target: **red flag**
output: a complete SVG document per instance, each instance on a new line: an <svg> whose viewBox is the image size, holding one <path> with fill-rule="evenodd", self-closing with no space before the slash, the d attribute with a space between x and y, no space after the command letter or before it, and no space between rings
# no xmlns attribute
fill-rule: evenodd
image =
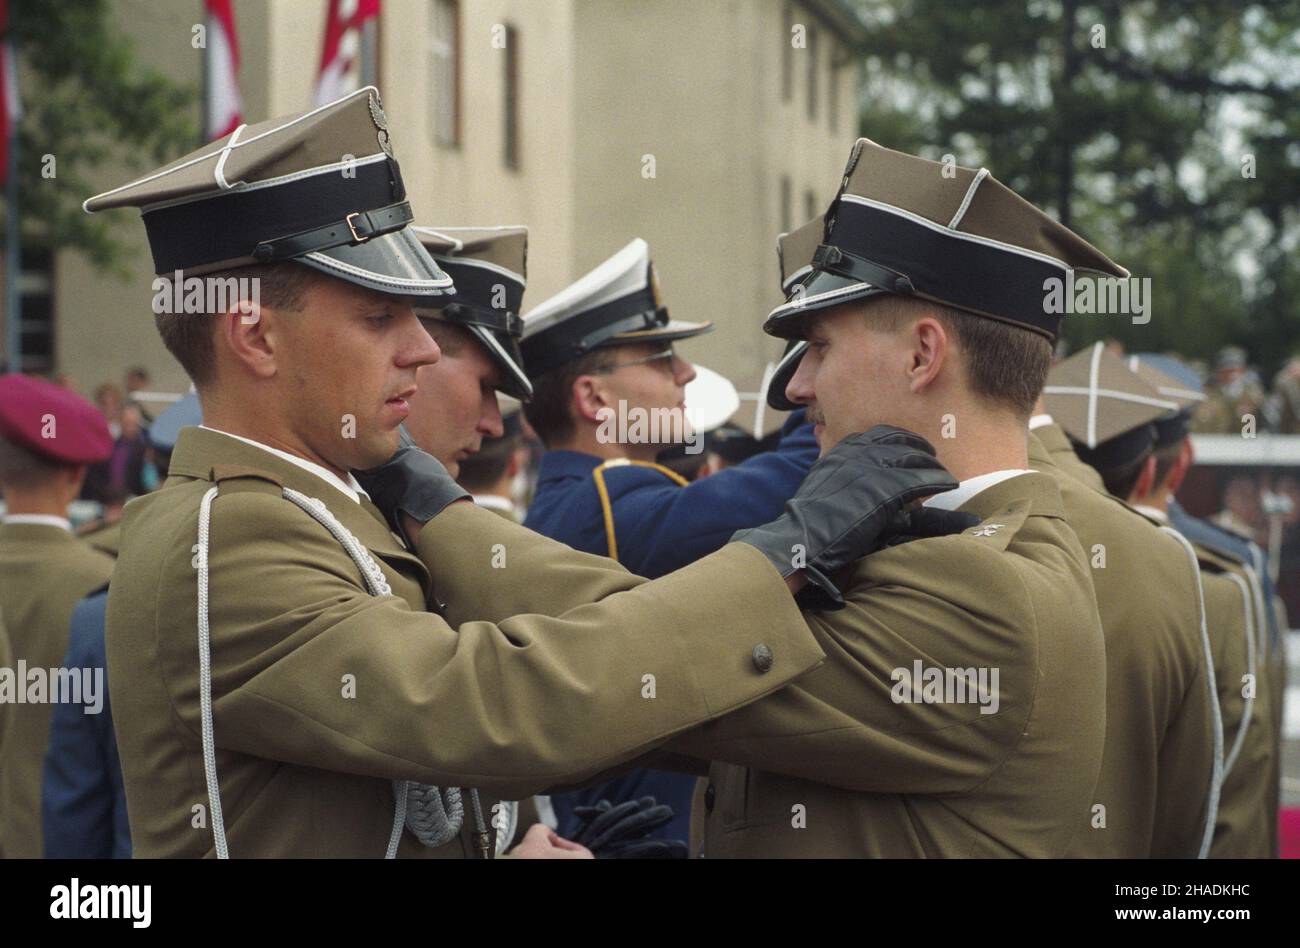
<svg viewBox="0 0 1300 948"><path fill-rule="evenodd" d="M362 52L362 28L367 21L379 17L381 0L330 0L315 98L316 106L329 103L360 87Z"/></svg>
<svg viewBox="0 0 1300 948"><path fill-rule="evenodd" d="M206 93L205 113L206 119L205 137L210 141L226 137L242 123L242 101L238 84L240 59L232 5L232 0L205 0L207 15L207 41L205 61Z"/></svg>
<svg viewBox="0 0 1300 948"><path fill-rule="evenodd" d="M16 64L8 38L8 0L0 0L0 185L7 184L11 139L16 133L18 123L21 117L21 105L18 94Z"/></svg>

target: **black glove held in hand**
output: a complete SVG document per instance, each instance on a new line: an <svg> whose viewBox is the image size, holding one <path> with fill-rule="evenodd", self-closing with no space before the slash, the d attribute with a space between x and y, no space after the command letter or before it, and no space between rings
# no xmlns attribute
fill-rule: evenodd
<svg viewBox="0 0 1300 948"><path fill-rule="evenodd" d="M616 806L604 798L593 806L574 807L574 813L581 821L572 841L585 845L597 858L688 858L688 846L684 841L646 838L649 833L672 820L674 812L670 806L657 803L654 797L648 796L635 801L627 801Z"/></svg>
<svg viewBox="0 0 1300 948"><path fill-rule="evenodd" d="M816 462L779 519L765 525L737 532L731 539L758 547L784 577L803 569L810 584L818 587L827 607L840 608L844 601L828 575L881 547L887 534L907 532L913 521L905 506L916 500L957 487L957 481L938 463L931 445L919 436L892 426L876 426L868 431L846 437Z"/></svg>
<svg viewBox="0 0 1300 948"><path fill-rule="evenodd" d="M883 539L883 546L890 547L902 544L917 539L947 535L962 532L981 523L980 516L965 512L928 507L919 507L906 512L908 519L907 524L898 528Z"/></svg>
<svg viewBox="0 0 1300 948"><path fill-rule="evenodd" d="M353 472L358 481L398 534L403 535L400 513L406 513L422 524L433 518L452 502L471 496L451 476L442 463L416 446L403 426L398 450L387 462L374 468Z"/></svg>

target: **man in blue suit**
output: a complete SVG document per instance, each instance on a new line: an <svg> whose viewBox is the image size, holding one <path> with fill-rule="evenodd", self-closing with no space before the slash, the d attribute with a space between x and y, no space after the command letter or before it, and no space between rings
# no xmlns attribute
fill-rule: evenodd
<svg viewBox="0 0 1300 948"><path fill-rule="evenodd" d="M522 347L525 366L535 392L524 413L548 449L541 461L536 491L524 525L582 551L610 556L637 574L655 579L719 549L737 530L761 524L778 515L819 454L813 431L800 410L788 420L776 449L692 483L654 460L665 447L685 441L687 450L703 446L685 418L684 390L696 372L676 351L674 343L712 330L712 324L671 321L659 295L647 244L639 238L590 273L525 316ZM687 838L694 777L640 769L609 783L552 798L562 836L572 833L580 820L573 810L607 797L615 805L650 795L673 808L673 819L653 832L657 839Z"/></svg>

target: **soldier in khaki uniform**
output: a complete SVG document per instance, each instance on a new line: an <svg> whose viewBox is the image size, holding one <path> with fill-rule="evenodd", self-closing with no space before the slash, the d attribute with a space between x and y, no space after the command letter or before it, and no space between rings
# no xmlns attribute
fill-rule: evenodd
<svg viewBox="0 0 1300 948"><path fill-rule="evenodd" d="M1229 549L1213 548L1194 537L1189 537L1201 566L1208 632L1215 649L1214 659L1224 736L1224 766L1215 833L1210 853L1211 858L1266 858L1273 855L1277 818L1270 806L1270 779L1274 773L1278 748L1272 709L1276 700L1268 670L1269 628L1260 581L1249 563ZM1170 524L1169 504L1194 460L1189 435L1194 409L1205 399L1197 374L1168 356L1145 354L1126 357L1126 364L1163 397L1175 401L1179 408L1153 421L1153 449L1127 498L1138 511L1163 524Z"/></svg>
<svg viewBox="0 0 1300 948"><path fill-rule="evenodd" d="M435 299L416 306L416 312L441 351L439 362L421 367L417 374L418 390L411 399L411 414L404 424L416 444L442 462L453 476L458 476L460 463L476 454L485 439L502 436L503 420L496 393L521 401L531 397L532 387L523 365L518 341L523 327L519 314L526 285L527 229L522 227L455 228L415 226L410 228L439 267L453 279L457 291L453 302Z"/></svg>
<svg viewBox="0 0 1300 948"><path fill-rule="evenodd" d="M8 629L12 660L0 662L0 705L10 719L0 756L0 851L8 858L39 858L43 855L41 831L41 776L55 694L56 674L67 648L72 610L81 598L107 581L113 569L113 560L74 537L67 516L67 506L78 495L87 465L107 458L113 444L106 423L95 407L71 391L39 379L13 374L0 378L0 484L8 509L0 525L0 610ZM18 663L48 678L43 695L33 695Z"/></svg>
<svg viewBox="0 0 1300 948"><path fill-rule="evenodd" d="M1222 731L1212 658L1215 650L1207 636L1195 559L1185 545L1108 493L1083 484L1037 438L1043 424L1031 432L1030 464L1057 477L1070 522L1090 558L1107 646L1107 744L1101 779L1072 855L1119 857L1205 857L1212 838L1222 763ZM1129 371L1099 343L1054 366L1041 401L1049 414L1039 421L1058 427L1077 442L1075 465L1085 463L1095 477L1100 466L1127 477L1140 468L1151 447L1150 422L1177 407Z"/></svg>
<svg viewBox="0 0 1300 948"><path fill-rule="evenodd" d="M914 529L906 503L956 483L929 454L892 429L848 439L765 535L733 543L690 568L649 584L603 558L580 555L471 505L440 464L417 449L397 446L417 370L439 356L408 300L449 294L454 288L406 226L412 219L376 92L369 88L302 115L244 128L153 174L87 201L87 210L141 206L158 274L180 273L197 299L244 277L219 305L156 317L162 336L197 384L205 427L182 430L163 489L128 504L108 611L108 665L135 852L140 855L460 856L492 853L488 793L513 800L617 765L694 726L774 691L822 661L822 652L790 595L805 586L833 595L831 573L877 545L885 528ZM461 581L523 593L529 604L500 619L433 613ZM472 547L477 558L463 581L434 576L435 566ZM792 540L806 540L806 557L791 563ZM648 681L660 682L653 700L642 696Z"/></svg>
<svg viewBox="0 0 1300 948"><path fill-rule="evenodd" d="M1059 492L1049 477L1026 470L1025 426L1048 366L1057 320L1042 314L1042 280L1078 267L1118 271L1104 256L981 171L960 168L954 181L937 164L859 141L853 149L843 187L830 211L812 271L765 325L772 334L801 336L809 341L786 395L810 408L824 451L852 430L886 418L927 435L961 486L926 503L931 514L954 507L977 522L957 536L918 539L873 553L835 573L844 608L810 604L804 613L828 656L827 662L786 689L668 742L667 751L712 764L703 800L705 856L1061 856L1078 832L1099 772L1104 734L1105 656L1086 557L1064 519ZM523 601L502 582L464 583L485 550L465 548L432 563L435 586L455 589L447 598L449 616L506 615ZM980 387L965 374L1010 359L1024 374L1007 377L1015 392ZM995 266L1001 279L985 285L970 275ZM948 412L956 414L955 438L943 437ZM981 362L989 345L1001 358Z"/></svg>

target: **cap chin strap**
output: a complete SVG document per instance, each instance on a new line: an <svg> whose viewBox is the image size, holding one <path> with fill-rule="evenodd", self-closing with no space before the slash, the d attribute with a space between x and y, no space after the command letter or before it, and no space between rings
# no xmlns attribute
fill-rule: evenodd
<svg viewBox="0 0 1300 948"><path fill-rule="evenodd" d="M871 285L895 294L908 295L916 293L912 281L905 275L843 250L835 245L821 243L814 254L812 264L814 271L823 271Z"/></svg>
<svg viewBox="0 0 1300 948"><path fill-rule="evenodd" d="M217 859L229 858L216 766L212 703L209 611L208 607L209 577L208 558L211 504L220 490L214 485L203 496L200 508L197 555L198 593L198 628L201 730L205 778ZM395 803L394 819L385 858L395 858L404 826L424 845L434 849L459 836L465 813L460 788L445 788L404 780L393 780ZM381 569L367 550L328 509L322 501L288 488L283 488L283 496L310 515L340 543L359 569L368 591L371 596L391 595L392 591ZM478 837L482 840L487 838L478 791L471 788L470 793Z"/></svg>
<svg viewBox="0 0 1300 948"><path fill-rule="evenodd" d="M402 201L377 209L350 213L341 221L296 234L262 241L253 250L252 257L260 262L288 259L344 245L356 245L383 234L402 229L415 218L408 201Z"/></svg>

